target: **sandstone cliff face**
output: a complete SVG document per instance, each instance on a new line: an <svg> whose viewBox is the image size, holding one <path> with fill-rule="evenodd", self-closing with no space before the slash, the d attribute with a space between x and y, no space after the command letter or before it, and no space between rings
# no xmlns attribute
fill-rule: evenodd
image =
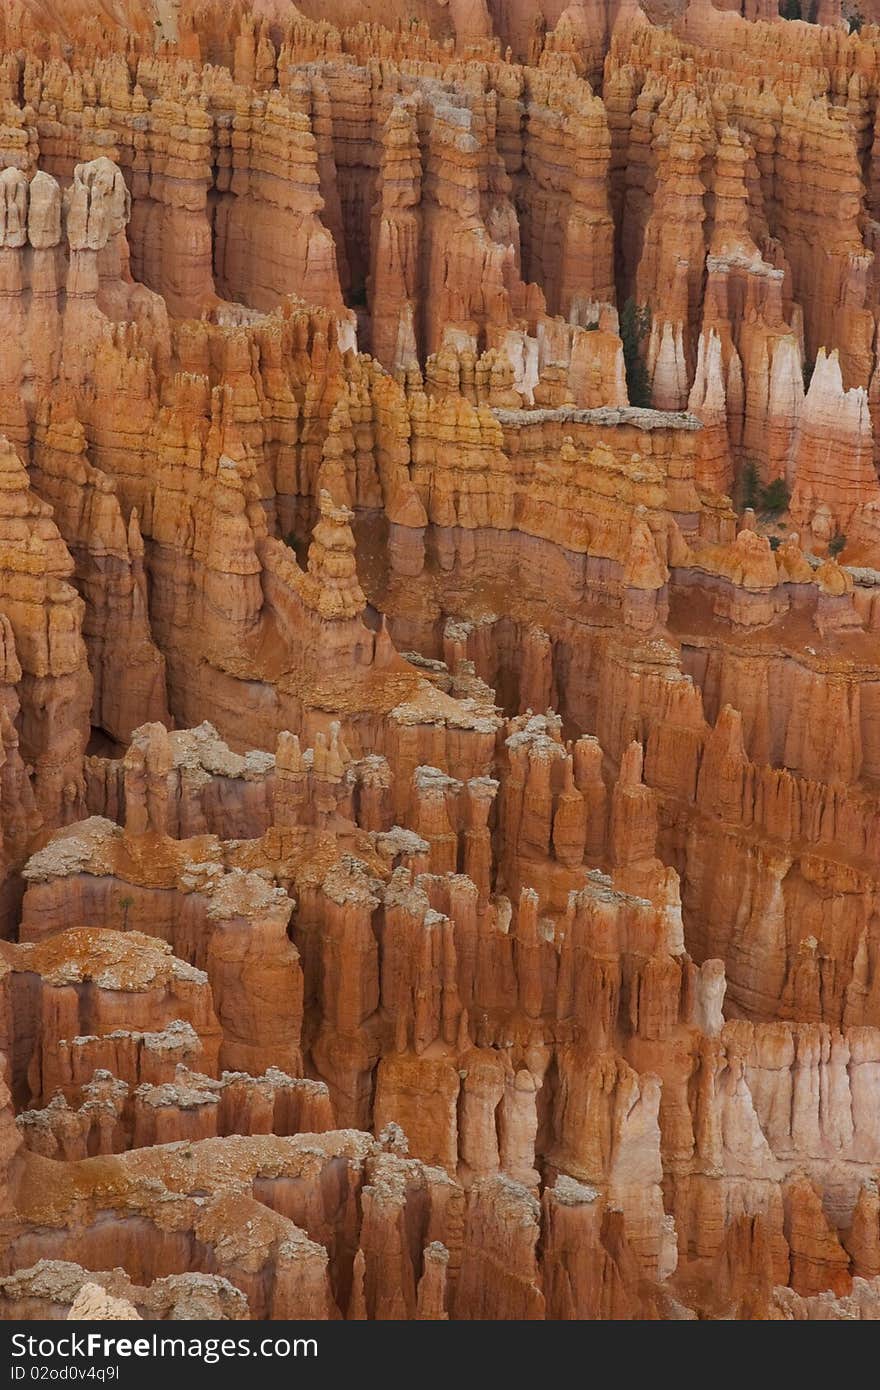
<svg viewBox="0 0 880 1390"><path fill-rule="evenodd" d="M878 1070L880 1063L880 578L878 471L877 30L847 35L829 4L814 25L785 25L761 5L632 8L545 0L418 0L404 19L357 0L333 8L186 0L177 7L13 0L0 15L0 698L0 1316L7 1318L877 1318L880 1301Z"/></svg>
<svg viewBox="0 0 880 1390"><path fill-rule="evenodd" d="M21 755L32 767L31 781L35 806L50 823L73 819L82 805L82 758L88 737L91 679L82 631L84 605L69 581L73 570L72 560L52 516L51 508L31 489L27 473L12 447L5 440L0 459L3 512L2 577L7 679L17 696Z"/></svg>

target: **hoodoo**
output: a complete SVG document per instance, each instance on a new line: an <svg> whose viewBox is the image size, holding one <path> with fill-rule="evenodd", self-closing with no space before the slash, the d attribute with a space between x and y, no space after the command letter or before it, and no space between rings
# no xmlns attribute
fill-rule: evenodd
<svg viewBox="0 0 880 1390"><path fill-rule="evenodd" d="M0 11L0 1320L844 1320L880 1318L880 278L880 7L745 0L504 0L6 0Z"/></svg>

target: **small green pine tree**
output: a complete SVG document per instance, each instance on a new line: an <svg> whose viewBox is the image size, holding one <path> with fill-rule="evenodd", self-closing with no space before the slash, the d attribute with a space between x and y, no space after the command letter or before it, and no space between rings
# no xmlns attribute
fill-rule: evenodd
<svg viewBox="0 0 880 1390"><path fill-rule="evenodd" d="M828 544L828 551L830 556L836 559L846 546L847 538L845 534L838 532L831 538Z"/></svg>
<svg viewBox="0 0 880 1390"><path fill-rule="evenodd" d="M644 357L643 344L650 329L651 316L648 306L637 306L631 296L624 304L620 317L620 333L623 349L628 394L630 403L634 407L651 408L651 389Z"/></svg>
<svg viewBox="0 0 880 1390"><path fill-rule="evenodd" d="M783 478L777 478L760 490L760 504L763 510L771 514L778 514L787 510L789 503L790 497L788 488Z"/></svg>

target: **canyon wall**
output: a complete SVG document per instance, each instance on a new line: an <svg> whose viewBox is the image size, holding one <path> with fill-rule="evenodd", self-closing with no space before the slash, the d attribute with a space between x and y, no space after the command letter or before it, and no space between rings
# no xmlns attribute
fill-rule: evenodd
<svg viewBox="0 0 880 1390"><path fill-rule="evenodd" d="M528 0L419 0L403 13L345 0L326 14L306 3L12 0L0 17L0 1313L2 1318L876 1319L880 1305L880 531L877 210L880 29L850 30L838 6L790 23L764 4L639 6Z"/></svg>

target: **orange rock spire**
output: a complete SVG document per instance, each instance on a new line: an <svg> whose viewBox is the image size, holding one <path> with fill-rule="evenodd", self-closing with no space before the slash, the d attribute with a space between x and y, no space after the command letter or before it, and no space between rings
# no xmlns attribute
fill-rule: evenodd
<svg viewBox="0 0 880 1390"><path fill-rule="evenodd" d="M274 0L8 0L0 25L0 1312L12 1319L847 1320L880 1316L878 1069L880 1062L880 474L880 283L874 267L880 205L880 28L849 32L837 0L823 0L810 23L785 21L766 0L660 5L413 0L409 6Z"/></svg>

